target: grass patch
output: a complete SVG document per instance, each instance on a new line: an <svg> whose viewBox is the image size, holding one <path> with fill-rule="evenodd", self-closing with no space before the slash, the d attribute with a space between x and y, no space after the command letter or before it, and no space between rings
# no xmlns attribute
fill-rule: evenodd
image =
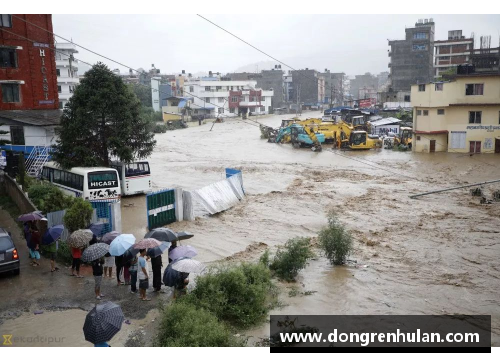
<svg viewBox="0 0 500 362"><path fill-rule="evenodd" d="M221 266L215 267L206 274L196 279L196 286L191 293L183 297L184 301L211 312L218 318L235 326L245 328L256 324L264 319L268 312L275 304L275 295L269 269L261 263L253 264L243 263L237 266Z"/></svg>
<svg viewBox="0 0 500 362"><path fill-rule="evenodd" d="M330 212L328 215L328 226L321 230L318 237L319 245L332 265L340 265L345 264L348 256L352 249L352 235L347 231L343 225L339 223L334 213Z"/></svg>
<svg viewBox="0 0 500 362"><path fill-rule="evenodd" d="M314 256L314 254L311 250L309 240L308 238L297 238L299 237L288 240L284 247L280 247L269 266L270 268L278 278L287 281L294 281L298 274L298 272L306 266L308 260Z"/></svg>
<svg viewBox="0 0 500 362"><path fill-rule="evenodd" d="M155 344L162 347L240 347L245 345L245 340L234 336L230 328L222 322L218 320L216 316L208 311L185 301L178 301L165 308L163 313L158 335Z"/></svg>

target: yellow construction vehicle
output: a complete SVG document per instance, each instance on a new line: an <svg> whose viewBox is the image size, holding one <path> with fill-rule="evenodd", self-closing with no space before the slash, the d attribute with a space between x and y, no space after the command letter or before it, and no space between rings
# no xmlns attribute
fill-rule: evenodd
<svg viewBox="0 0 500 362"><path fill-rule="evenodd" d="M328 132L328 137L325 133L325 138L332 137L334 144L333 148L346 148L356 150L362 150L382 148L382 141L376 136L369 135L365 130L358 130L354 127L342 121L340 121L335 124L320 127L324 128L328 128L328 131L322 131L324 132ZM333 131L333 135L329 134Z"/></svg>
<svg viewBox="0 0 500 362"><path fill-rule="evenodd" d="M398 136L394 138L394 146L397 147L401 145L407 146L410 150L412 147L412 135L413 129L410 127L400 127L400 132Z"/></svg>

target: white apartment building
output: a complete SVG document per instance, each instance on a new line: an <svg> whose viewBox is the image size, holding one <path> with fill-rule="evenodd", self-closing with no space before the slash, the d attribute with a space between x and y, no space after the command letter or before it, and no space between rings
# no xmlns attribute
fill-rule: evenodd
<svg viewBox="0 0 500 362"><path fill-rule="evenodd" d="M197 79L189 79L184 84L184 96L194 98L191 106L193 116L202 115L210 117L215 117L220 116L224 117L241 115L250 113L255 114L269 114L272 110L271 102L274 92L271 90L264 90L256 88L257 81L253 80L222 80L218 77L204 77Z"/></svg>
<svg viewBox="0 0 500 362"><path fill-rule="evenodd" d="M77 84L79 84L78 67L78 60L73 59L73 55L78 52L75 45L71 43L56 43L56 62L57 76L59 99L59 108L62 110L72 95Z"/></svg>

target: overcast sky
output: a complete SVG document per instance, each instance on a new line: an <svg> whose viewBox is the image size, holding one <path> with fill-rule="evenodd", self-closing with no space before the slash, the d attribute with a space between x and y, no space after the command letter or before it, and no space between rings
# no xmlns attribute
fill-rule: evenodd
<svg viewBox="0 0 500 362"><path fill-rule="evenodd" d="M321 71L327 68L333 72L344 72L350 75L388 71L388 39L404 39L406 27L412 27L419 18L434 18L437 41L447 39L447 31L461 29L467 37L474 31L478 47L480 35L492 35L492 47L499 47L500 15L428 15L206 15L207 18L276 58L295 68L314 68ZM136 69L141 67L147 70L154 64L163 73L178 73L182 70L191 73L214 71L223 73L239 70L253 71L268 68L276 62L199 17L195 15L53 15L53 25L55 33ZM109 65L111 69L119 68L124 74L128 69L101 58L80 48L76 57L90 63L100 60Z"/></svg>

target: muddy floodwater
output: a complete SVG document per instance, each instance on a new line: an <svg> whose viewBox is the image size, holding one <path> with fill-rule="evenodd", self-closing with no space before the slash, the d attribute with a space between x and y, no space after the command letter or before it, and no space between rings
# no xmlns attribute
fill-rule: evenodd
<svg viewBox="0 0 500 362"><path fill-rule="evenodd" d="M242 169L246 198L236 206L220 214L190 222L178 222L171 225L174 230L193 232L196 236L188 241L200 251L198 258L206 263L227 260L256 260L266 248L274 249L294 236L315 236L325 224L328 210L333 209L352 232L355 239L353 258L357 263L344 267L333 267L319 254L300 275L297 284L284 286L284 307L279 314L487 314L493 316L493 342L499 346L500 319L500 203L481 205L478 198L470 196L468 188L412 199L407 196L420 192L500 178L500 155L491 154L475 155L452 153L420 154L388 150L352 151L330 151L327 145L321 153L269 143L260 138L260 131L255 121L231 121L219 124L209 124L157 135L158 144L150 160L154 189L178 187L193 190L225 178L224 167ZM146 217L144 196L123 199L123 229L140 237L146 232ZM269 126L278 127L285 116L267 116L256 120ZM247 332L254 337L264 337L268 331L266 326ZM500 183L483 188L487 196L500 187ZM297 295L290 297L285 291L298 287ZM313 112L305 113L303 117L321 116Z"/></svg>

